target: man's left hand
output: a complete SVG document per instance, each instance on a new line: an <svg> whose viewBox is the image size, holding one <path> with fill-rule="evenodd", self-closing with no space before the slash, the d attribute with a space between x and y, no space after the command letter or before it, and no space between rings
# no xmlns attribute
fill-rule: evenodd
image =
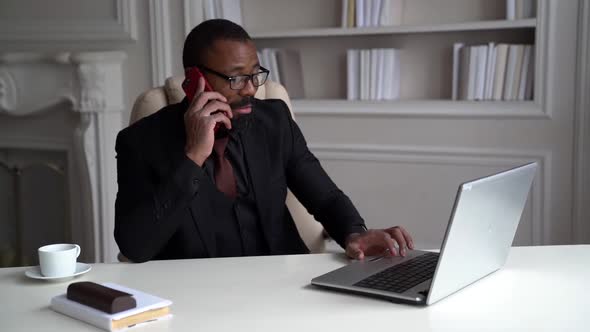
<svg viewBox="0 0 590 332"><path fill-rule="evenodd" d="M366 256L373 256L389 252L389 255L396 256L398 255L405 256L408 249L414 249L413 241L410 235L405 229L400 226L396 226L386 229L381 229L369 230L363 234L355 233L350 235L346 241L346 253L350 258L362 260Z"/></svg>

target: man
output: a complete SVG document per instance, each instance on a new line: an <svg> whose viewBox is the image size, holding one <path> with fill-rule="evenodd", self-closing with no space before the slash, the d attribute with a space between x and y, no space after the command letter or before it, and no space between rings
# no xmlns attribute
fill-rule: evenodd
<svg viewBox="0 0 590 332"><path fill-rule="evenodd" d="M401 226L382 230L367 230L362 219L348 197L338 189L309 150L300 130L291 118L286 104L280 100L259 100L252 98L268 76L268 71L260 66L254 43L244 29L228 20L208 20L195 27L186 38L183 53L184 68L198 67L214 91L205 93L205 79L198 79L196 93L191 102L186 98L180 103L169 106L121 131L116 142L119 190L116 203L115 238L123 255L135 262L162 259L308 253L285 204L287 186L315 218L321 222L329 235L343 247L349 257L359 259L388 250L391 255L405 255L407 248L413 249L412 238Z"/></svg>

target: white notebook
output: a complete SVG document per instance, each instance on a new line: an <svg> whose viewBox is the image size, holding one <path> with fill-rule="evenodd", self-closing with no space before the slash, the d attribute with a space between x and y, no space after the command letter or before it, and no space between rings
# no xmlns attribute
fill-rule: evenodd
<svg viewBox="0 0 590 332"><path fill-rule="evenodd" d="M64 293L51 299L51 309L55 311L90 324L108 331L112 331L112 322L119 320L148 311L168 307L173 303L171 301L133 289L111 283L103 283L102 285L113 289L132 294L136 301L136 308L113 314L109 314L93 308L68 299ZM172 315L168 315L158 319L168 318Z"/></svg>

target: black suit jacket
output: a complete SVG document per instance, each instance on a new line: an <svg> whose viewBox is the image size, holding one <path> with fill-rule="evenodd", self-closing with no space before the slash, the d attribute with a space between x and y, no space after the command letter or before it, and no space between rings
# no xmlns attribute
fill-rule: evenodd
<svg viewBox="0 0 590 332"><path fill-rule="evenodd" d="M123 255L136 262L159 259L215 257L215 237L212 233L212 226L215 220L211 206L215 205L212 201L216 195L211 195L217 188L201 167L186 157L184 150L186 138L183 115L188 107L186 99L182 103L170 105L123 130L118 135L116 144L118 177L118 191L115 208L115 239ZM342 246L346 236L354 232L361 232L365 229L364 222L349 199L331 180L315 157L309 150L300 129L292 119L285 103L280 100L254 100L249 129L244 134L240 132L260 218L260 224L271 254L289 254L309 252L299 235L285 202L288 187L313 216L322 223L329 234Z"/></svg>

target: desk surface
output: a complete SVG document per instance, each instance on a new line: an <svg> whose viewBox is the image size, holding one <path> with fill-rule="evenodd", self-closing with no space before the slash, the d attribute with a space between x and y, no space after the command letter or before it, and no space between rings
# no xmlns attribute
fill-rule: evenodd
<svg viewBox="0 0 590 332"><path fill-rule="evenodd" d="M348 263L343 255L331 254L161 261L138 264L95 264L90 272L79 278L59 283L51 283L29 279L24 276L25 267L0 269L0 331L100 331L93 327L51 311L48 306L51 297L64 292L70 282L86 280L98 282L114 282L173 300L173 318L143 326L133 330L138 331L376 331L382 330L425 331L440 331L475 330L492 331L511 330L590 331L590 246L577 246L517 247L512 249L506 267L430 307L418 307L396 304L383 300L324 290L310 286L310 279Z"/></svg>

